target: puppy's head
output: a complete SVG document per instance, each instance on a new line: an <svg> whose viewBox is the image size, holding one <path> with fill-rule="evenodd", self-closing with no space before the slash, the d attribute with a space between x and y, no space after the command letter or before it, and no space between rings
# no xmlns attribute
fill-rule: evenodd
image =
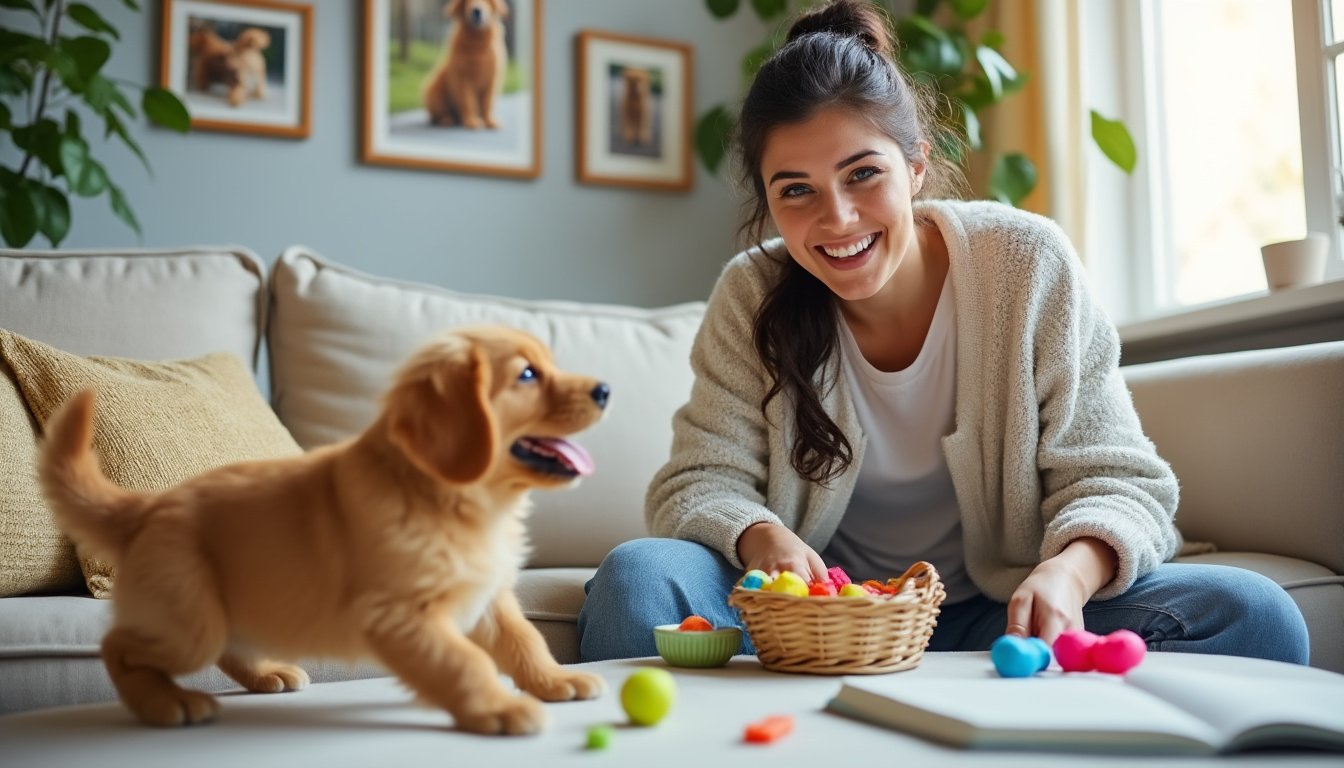
<svg viewBox="0 0 1344 768"><path fill-rule="evenodd" d="M269 47L270 43L270 36L265 30L254 27L249 27L241 32L235 40L234 45L238 52L252 50L260 51Z"/></svg>
<svg viewBox="0 0 1344 768"><path fill-rule="evenodd" d="M507 3L503 0L452 0L445 8L444 13L446 17L461 23L466 27L472 30L484 30L493 26L506 17L509 13Z"/></svg>
<svg viewBox="0 0 1344 768"><path fill-rule="evenodd" d="M483 326L452 331L421 348L403 367L384 403L389 440L422 472L442 482L454 484L497 481L521 487L552 487L566 484L593 471L593 461L584 449L564 438L593 424L602 417L610 388L595 379L561 371L555 366L548 348L532 335L499 326Z"/></svg>

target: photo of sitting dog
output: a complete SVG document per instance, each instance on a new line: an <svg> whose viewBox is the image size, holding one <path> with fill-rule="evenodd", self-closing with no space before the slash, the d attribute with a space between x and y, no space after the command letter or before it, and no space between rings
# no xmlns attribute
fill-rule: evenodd
<svg viewBox="0 0 1344 768"><path fill-rule="evenodd" d="M469 129L500 128L495 112L495 103L501 93L508 63L504 25L509 10L505 0L450 0L443 13L451 22L445 45L445 56L429 75L421 94L431 124L445 126L459 125Z"/></svg>
<svg viewBox="0 0 1344 768"><path fill-rule="evenodd" d="M303 657L375 658L425 702L448 711L458 728L482 734L536 732L545 725L543 702L594 698L605 689L602 678L558 665L538 630L524 616L512 589L527 555L525 522L531 489L566 487L594 470L588 452L565 438L600 421L609 397L607 384L558 369L546 345L528 334L495 325L447 332L416 351L397 373L374 423L355 438L293 458L241 463L209 471L162 492L126 491L105 478L91 446L96 394L87 389L67 401L48 423L39 467L43 488L58 523L84 554L105 557L116 566L112 626L102 641L102 658L123 703L146 725L171 726L210 721L218 710L214 696L177 686L173 678L214 664L252 693L292 691L307 686L307 673L290 662ZM500 672L511 676L521 695L501 684Z"/></svg>
<svg viewBox="0 0 1344 768"><path fill-rule="evenodd" d="M649 145L652 141L652 103L651 76L648 70L626 66L621 71L621 93L618 111L620 131L623 143L633 145Z"/></svg>
<svg viewBox="0 0 1344 768"><path fill-rule="evenodd" d="M210 92L215 85L222 85L226 91L226 97L230 106L239 107L249 98L263 101L266 97L266 63L262 53L271 43L269 32L257 27L243 29L231 43L219 35L211 23L194 19L188 38L188 72L189 86L196 91Z"/></svg>

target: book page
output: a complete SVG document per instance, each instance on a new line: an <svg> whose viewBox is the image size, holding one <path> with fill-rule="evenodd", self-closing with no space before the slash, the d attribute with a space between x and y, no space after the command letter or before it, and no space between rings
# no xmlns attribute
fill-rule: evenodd
<svg viewBox="0 0 1344 768"><path fill-rule="evenodd" d="M983 748L1070 749L1124 749L1160 752L1214 752L1220 736L1213 727L1171 705L1110 676L1046 674L1029 678L1011 679L994 677L982 679L847 678L836 700L842 713L953 743Z"/></svg>
<svg viewBox="0 0 1344 768"><path fill-rule="evenodd" d="M1221 741L1236 748L1259 746L1314 746L1339 749L1344 748L1344 676L1322 676L1319 680L1251 678L1230 674L1185 669L1143 670L1133 671L1127 679L1128 684L1153 694L1200 718L1219 731Z"/></svg>

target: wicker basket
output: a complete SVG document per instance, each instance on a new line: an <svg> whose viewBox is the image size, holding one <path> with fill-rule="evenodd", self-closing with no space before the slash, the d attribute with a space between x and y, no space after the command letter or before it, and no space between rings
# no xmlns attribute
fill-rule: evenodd
<svg viewBox="0 0 1344 768"><path fill-rule="evenodd" d="M899 580L903 587L899 594L861 597L800 597L779 593L735 587L727 601L740 612L762 665L773 671L818 674L881 674L913 668L919 664L934 629L945 591L937 571L931 564L921 561L910 567Z"/></svg>

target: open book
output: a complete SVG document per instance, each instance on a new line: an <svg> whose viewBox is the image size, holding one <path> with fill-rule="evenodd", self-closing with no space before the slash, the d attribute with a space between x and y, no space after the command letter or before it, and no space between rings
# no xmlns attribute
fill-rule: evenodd
<svg viewBox="0 0 1344 768"><path fill-rule="evenodd" d="M890 676L848 678L825 709L955 746L980 749L1058 750L1166 754L1212 754L1262 748L1303 748L1344 751L1344 677L1325 673L1314 679L1249 678L1202 670L1139 668L1123 678L1098 674L1062 674L1054 671L1030 678L945 679Z"/></svg>

